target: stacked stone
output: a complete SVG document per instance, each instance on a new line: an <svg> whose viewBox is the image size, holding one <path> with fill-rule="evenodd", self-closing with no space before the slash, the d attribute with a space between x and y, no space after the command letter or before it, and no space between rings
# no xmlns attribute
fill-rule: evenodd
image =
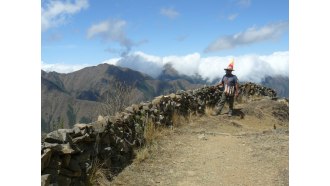
<svg viewBox="0 0 330 186"><path fill-rule="evenodd" d="M262 86L254 83L248 82L249 83L241 84L240 87L240 95L245 96L265 96L272 97L272 98L277 96L276 91L273 90L273 89Z"/></svg>
<svg viewBox="0 0 330 186"><path fill-rule="evenodd" d="M151 102L144 102L127 107L123 112L118 113L114 116L108 117L107 121L101 124L94 123L88 124L78 124L74 125L73 129L61 129L48 133L42 145L41 153L42 175L42 185L47 185L50 183L56 183L59 185L85 185L88 176L91 172L91 169L98 161L102 163L103 168L116 172L125 167L133 159L133 149L141 147L145 143L144 134L145 124L150 120L158 126L169 126L173 124L172 118L174 113L184 116L191 114L203 114L206 106L214 106L221 98L222 91L217 88L211 86L187 91L180 91L168 95L155 97ZM247 97L255 95L264 96L275 97L277 93L273 90L253 83L240 84L240 94Z"/></svg>
<svg viewBox="0 0 330 186"><path fill-rule="evenodd" d="M51 132L47 134L45 140L42 144L41 152L42 154L41 159L41 163L42 179L45 185L48 183L58 183L58 185L68 185L73 184L84 185L84 181L87 175L83 173L88 171L87 170L91 168L92 163L91 156L96 152L93 152L93 148L96 138L97 133L93 129L92 125L84 124L76 124L73 129L60 129Z"/></svg>

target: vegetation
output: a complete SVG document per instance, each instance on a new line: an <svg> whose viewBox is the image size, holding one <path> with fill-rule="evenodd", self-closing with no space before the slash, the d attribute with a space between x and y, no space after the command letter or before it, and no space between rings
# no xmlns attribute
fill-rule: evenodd
<svg viewBox="0 0 330 186"><path fill-rule="evenodd" d="M113 115L117 112L123 111L130 103L131 98L132 100L133 95L132 91L132 87L125 83L117 82L116 82L114 86L115 87L110 87L106 95L105 101L102 105L100 110L101 114L105 116L109 115Z"/></svg>
<svg viewBox="0 0 330 186"><path fill-rule="evenodd" d="M88 186L100 185L103 186L110 185L110 181L107 178L108 173L109 175L109 171L103 168L103 164L105 163L101 163L97 158L92 161L92 167L89 174L87 180L88 178Z"/></svg>

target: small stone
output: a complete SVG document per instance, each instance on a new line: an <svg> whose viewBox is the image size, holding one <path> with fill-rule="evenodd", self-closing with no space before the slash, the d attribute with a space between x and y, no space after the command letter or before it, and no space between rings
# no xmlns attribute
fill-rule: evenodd
<svg viewBox="0 0 330 186"><path fill-rule="evenodd" d="M198 134L198 139L203 140L207 140L207 139L205 135L206 134L200 134L199 136Z"/></svg>

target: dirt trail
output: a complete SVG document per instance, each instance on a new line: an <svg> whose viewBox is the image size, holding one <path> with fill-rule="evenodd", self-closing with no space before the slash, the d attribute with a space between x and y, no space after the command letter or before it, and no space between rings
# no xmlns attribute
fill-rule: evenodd
<svg viewBox="0 0 330 186"><path fill-rule="evenodd" d="M274 130L274 122L271 118L261 120L254 117L246 117L242 120L238 115L230 118L226 116L216 116L214 117L207 117L197 118L193 121L169 131L162 139L158 141L150 156L144 161L140 163L135 162L123 170L111 183L111 185L176 185L180 186L203 185L263 185L288 185L288 125L277 125Z"/></svg>

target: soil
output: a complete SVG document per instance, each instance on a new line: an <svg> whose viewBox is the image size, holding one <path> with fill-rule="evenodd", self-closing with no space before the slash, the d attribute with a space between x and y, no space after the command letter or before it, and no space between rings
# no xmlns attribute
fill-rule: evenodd
<svg viewBox="0 0 330 186"><path fill-rule="evenodd" d="M288 120L278 119L278 115L274 114L273 118L271 111L263 114L264 118L257 113L243 116L239 114L241 109L247 109L237 104L236 115L229 117L225 114L218 116L207 116L191 118L185 123L166 131L160 140L158 140L150 150L150 156L141 162L135 161L114 178L110 185L176 185L181 186L204 185L208 186L219 185L254 185L266 186L279 185L289 185L289 133Z"/></svg>

